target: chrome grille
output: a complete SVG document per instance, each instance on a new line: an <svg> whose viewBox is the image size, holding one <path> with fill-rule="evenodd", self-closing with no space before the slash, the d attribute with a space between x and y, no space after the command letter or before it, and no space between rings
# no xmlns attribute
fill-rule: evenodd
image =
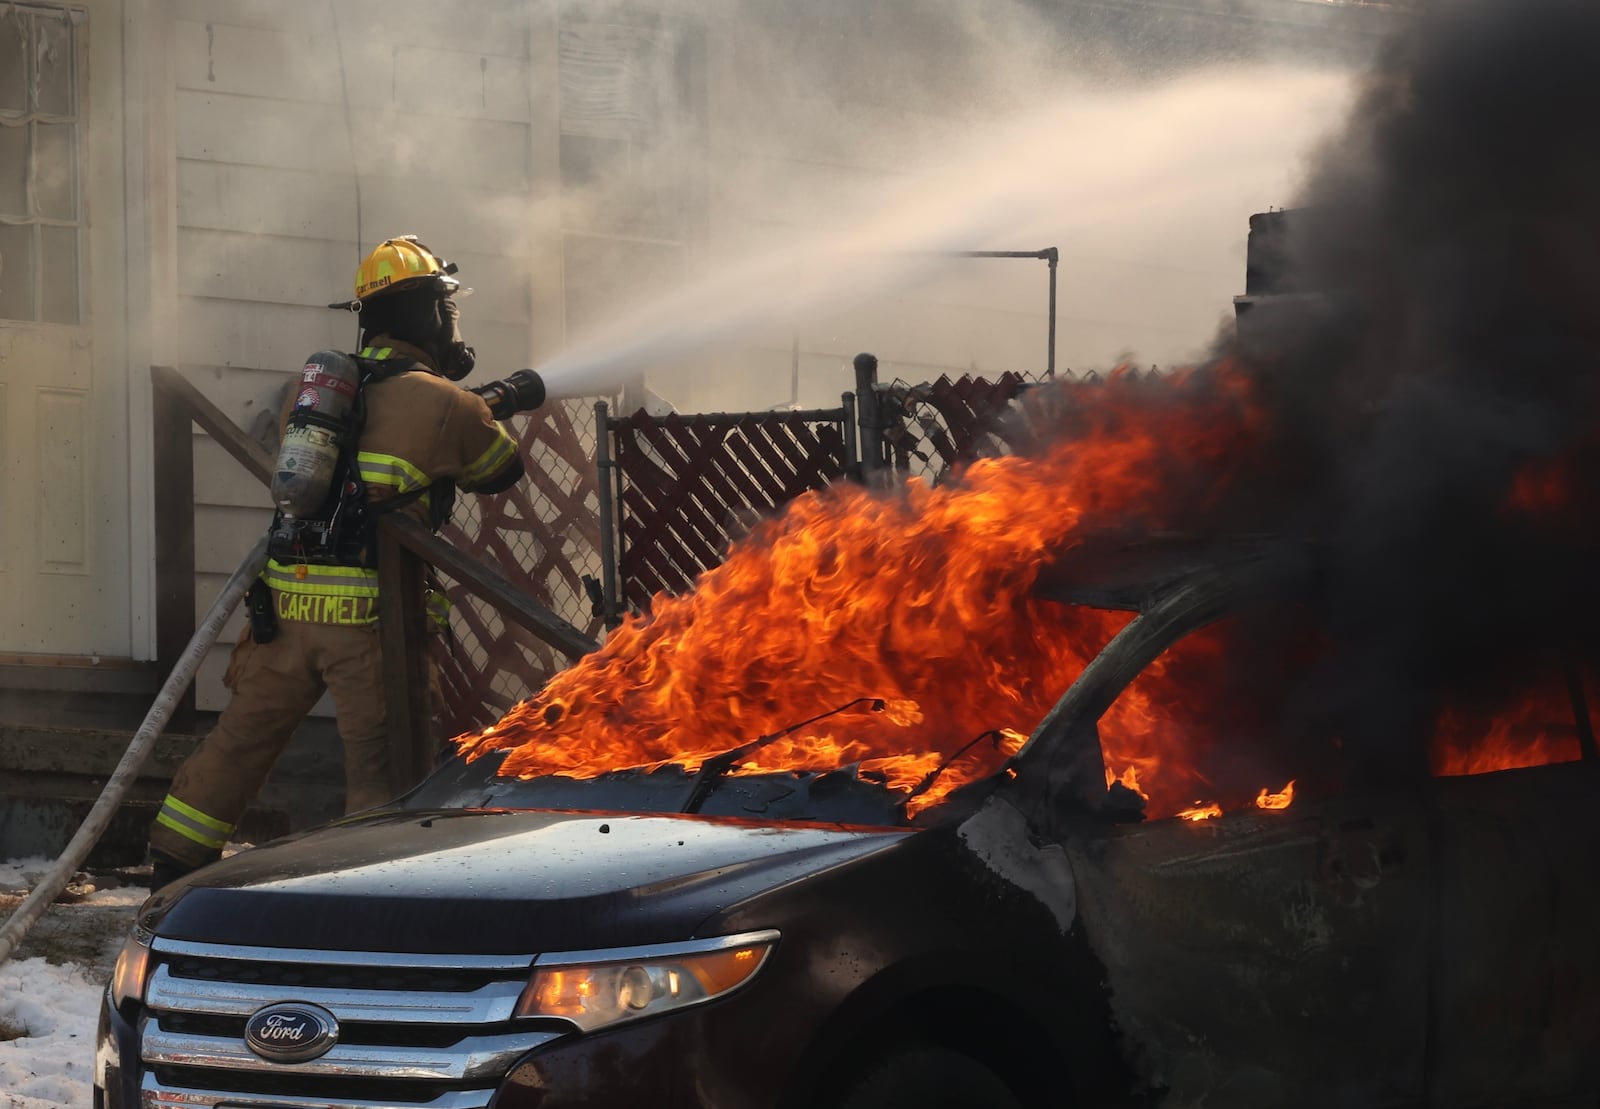
<svg viewBox="0 0 1600 1109"><path fill-rule="evenodd" d="M158 962L147 986L141 1023L142 1109L171 1109L218 1106L328 1107L380 1106L386 1109L480 1109L488 1104L500 1080L519 1057L568 1033L565 1028L512 1022L512 1014L535 957L531 955L464 956L328 951L207 944L158 938L151 944ZM298 1063L278 1063L258 1057L244 1042L244 1024L259 1008L285 1002L311 1003L333 1012L345 1034L324 1056Z"/></svg>

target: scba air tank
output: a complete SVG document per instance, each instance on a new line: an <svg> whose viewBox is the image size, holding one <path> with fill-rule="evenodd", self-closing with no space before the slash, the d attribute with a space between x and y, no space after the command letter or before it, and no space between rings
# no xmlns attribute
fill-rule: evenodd
<svg viewBox="0 0 1600 1109"><path fill-rule="evenodd" d="M308 358L278 453L271 493L275 504L286 515L303 518L315 514L324 503L333 483L343 439L349 427L352 408L360 385L360 372L352 357L338 351L320 351Z"/></svg>

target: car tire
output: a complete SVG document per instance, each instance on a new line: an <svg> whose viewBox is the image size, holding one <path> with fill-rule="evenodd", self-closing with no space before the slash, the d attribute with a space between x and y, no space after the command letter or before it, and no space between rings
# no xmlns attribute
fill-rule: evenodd
<svg viewBox="0 0 1600 1109"><path fill-rule="evenodd" d="M836 1105L836 1109L1022 1109L1022 1105L1008 1085L996 1074L976 1059L956 1051L931 1045L916 1045L896 1050L869 1067Z"/></svg>

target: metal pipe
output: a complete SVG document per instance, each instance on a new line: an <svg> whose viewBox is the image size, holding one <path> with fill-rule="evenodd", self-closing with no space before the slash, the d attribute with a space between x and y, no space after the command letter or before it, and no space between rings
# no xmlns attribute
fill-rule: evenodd
<svg viewBox="0 0 1600 1109"><path fill-rule="evenodd" d="M857 475L859 458L857 446L857 421L855 396L847 391L841 398L843 414L842 430L845 456L845 474L852 476Z"/></svg>
<svg viewBox="0 0 1600 1109"><path fill-rule="evenodd" d="M1047 377L1053 379L1055 375L1057 336L1057 295L1059 252L1054 246L1041 253L1046 255L1049 274L1048 337L1047 360Z"/></svg>
<svg viewBox="0 0 1600 1109"><path fill-rule="evenodd" d="M168 676L121 759L80 828L53 865L0 930L0 963L7 961L26 934L68 882L104 832L194 676L200 664L252 582L259 576L267 560L268 536L262 537L227 581Z"/></svg>
<svg viewBox="0 0 1600 1109"><path fill-rule="evenodd" d="M856 403L860 436L859 453L862 482L870 487L883 484L882 472L885 468L885 456L882 432L880 401L877 390L878 359L872 353L862 352L853 359L856 385Z"/></svg>
<svg viewBox="0 0 1600 1109"><path fill-rule="evenodd" d="M602 565L602 618L607 629L616 626L618 609L617 563L619 556L616 545L613 515L612 471L615 467L610 455L608 406L605 401L596 401L595 408L597 427L596 460L598 475L598 491Z"/></svg>

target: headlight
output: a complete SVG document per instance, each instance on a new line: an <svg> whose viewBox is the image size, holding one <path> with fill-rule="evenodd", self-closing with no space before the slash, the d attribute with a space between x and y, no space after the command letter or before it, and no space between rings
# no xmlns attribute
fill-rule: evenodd
<svg viewBox="0 0 1600 1109"><path fill-rule="evenodd" d="M151 969L151 949L148 944L149 935L136 927L124 943L115 964L110 986L113 1007L120 1008L127 1001L142 1002L146 983Z"/></svg>
<svg viewBox="0 0 1600 1109"><path fill-rule="evenodd" d="M518 1016L565 1018L586 1031L698 1004L729 993L753 978L763 965L780 935L775 929L701 941L647 947L563 953L541 956L535 961L532 976L515 1009Z"/></svg>

